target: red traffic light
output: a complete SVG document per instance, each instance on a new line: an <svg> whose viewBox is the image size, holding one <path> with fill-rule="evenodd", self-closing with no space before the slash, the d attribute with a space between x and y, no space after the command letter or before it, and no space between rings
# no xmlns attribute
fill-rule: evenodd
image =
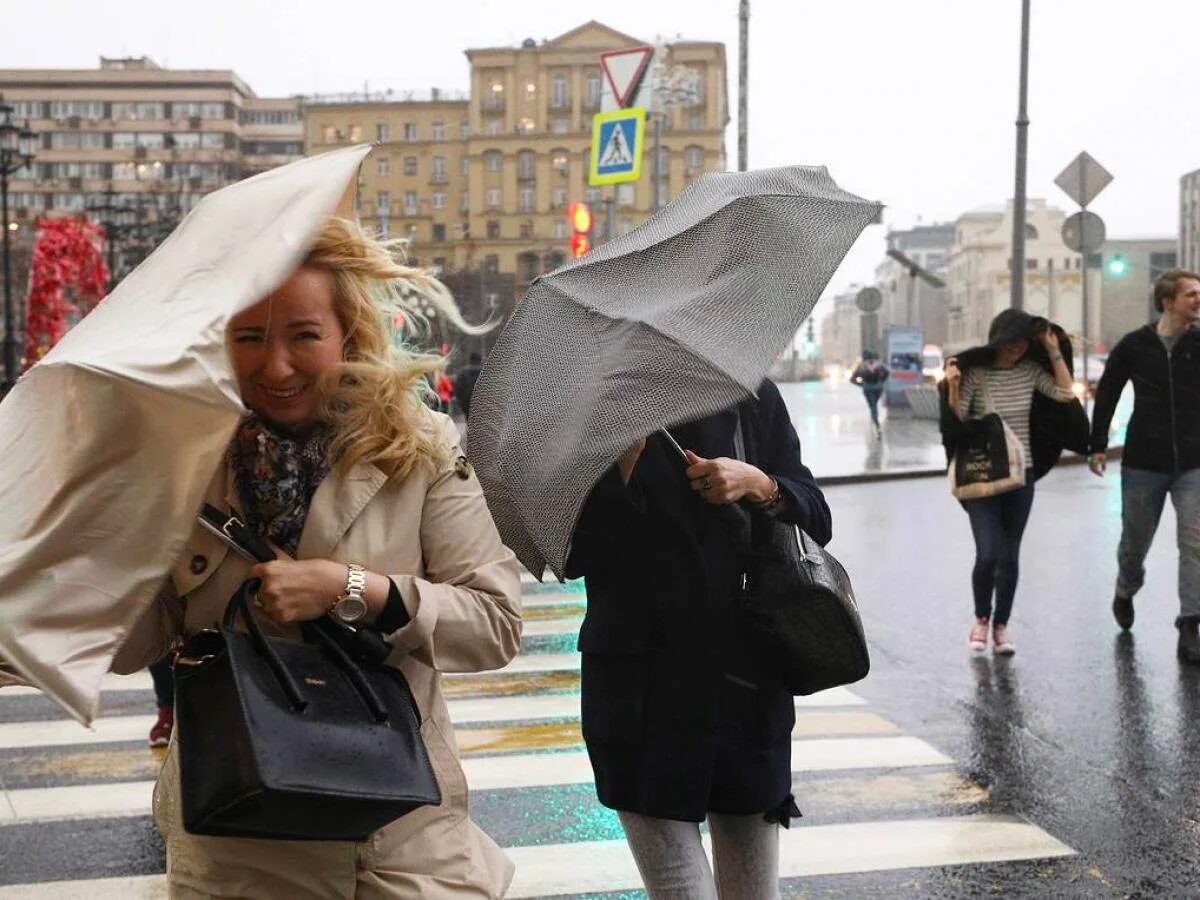
<svg viewBox="0 0 1200 900"><path fill-rule="evenodd" d="M583 257L590 249L590 242L586 234L576 233L569 238L568 245L571 255L575 258Z"/></svg>

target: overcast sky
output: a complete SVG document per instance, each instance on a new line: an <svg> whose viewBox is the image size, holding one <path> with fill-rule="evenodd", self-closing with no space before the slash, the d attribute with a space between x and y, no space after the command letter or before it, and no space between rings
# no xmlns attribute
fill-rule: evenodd
<svg viewBox="0 0 1200 900"><path fill-rule="evenodd" d="M825 164L844 188L886 204L885 222L890 228L946 220L974 207L1003 203L1012 194L1020 16L1020 0L752 0L750 43L750 165L756 167L796 163ZM468 87L467 47L514 45L525 37L550 38L593 18L637 37L723 41L727 48L731 123L726 137L729 163L736 165L737 0L611 0L592 4L542 0L441 0L434 2L211 0L132 7L89 0L40 0L3 4L4 67L95 67L99 55L147 55L172 68L233 68L262 96L373 88ZM1200 166L1200 116L1196 115L1200 2L1188 0L1033 0L1028 194L1067 209L1071 203L1052 182L1057 172L1085 148L1116 176L1092 208L1105 218L1110 236L1176 236L1179 177ZM884 228L872 227L862 238L834 279L830 290L869 280L882 253Z"/></svg>

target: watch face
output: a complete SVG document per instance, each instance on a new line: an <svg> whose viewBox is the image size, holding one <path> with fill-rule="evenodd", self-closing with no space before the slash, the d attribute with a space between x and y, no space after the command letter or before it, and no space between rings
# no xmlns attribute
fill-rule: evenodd
<svg viewBox="0 0 1200 900"><path fill-rule="evenodd" d="M365 600L359 597L348 596L338 601L333 610L336 617L344 622L352 624L363 618L368 610Z"/></svg>

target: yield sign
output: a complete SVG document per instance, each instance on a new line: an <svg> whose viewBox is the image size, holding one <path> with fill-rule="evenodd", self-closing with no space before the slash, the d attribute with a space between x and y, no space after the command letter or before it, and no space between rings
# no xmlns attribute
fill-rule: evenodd
<svg viewBox="0 0 1200 900"><path fill-rule="evenodd" d="M625 108L633 96L645 72L653 52L653 48L648 46L639 47L605 52L600 54L601 65L616 100L620 107Z"/></svg>
<svg viewBox="0 0 1200 900"><path fill-rule="evenodd" d="M1054 179L1057 185L1082 207L1087 207L1094 198L1113 180L1113 176L1087 152L1082 152Z"/></svg>

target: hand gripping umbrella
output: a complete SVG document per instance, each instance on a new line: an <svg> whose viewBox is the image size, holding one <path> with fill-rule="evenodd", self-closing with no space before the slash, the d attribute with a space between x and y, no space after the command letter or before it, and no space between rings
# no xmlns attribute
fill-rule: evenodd
<svg viewBox="0 0 1200 900"><path fill-rule="evenodd" d="M823 167L788 167L741 173L715 173L703 176L639 228L604 244L586 256L535 281L518 306L488 359L474 392L467 445L501 535L528 569L540 578L547 565L561 580L577 516L593 484L629 445L656 430L719 412L749 397L811 311L838 265L880 206L840 190Z"/></svg>
<svg viewBox="0 0 1200 900"><path fill-rule="evenodd" d="M310 158L259 175L205 197L174 233L106 299L20 380L0 406L0 684L7 672L35 685L86 724L96 714L100 681L129 629L155 595L189 535L206 486L220 464L227 445L244 411L224 345L228 319L278 287L302 260L327 215L336 210L370 148L361 145Z"/></svg>

